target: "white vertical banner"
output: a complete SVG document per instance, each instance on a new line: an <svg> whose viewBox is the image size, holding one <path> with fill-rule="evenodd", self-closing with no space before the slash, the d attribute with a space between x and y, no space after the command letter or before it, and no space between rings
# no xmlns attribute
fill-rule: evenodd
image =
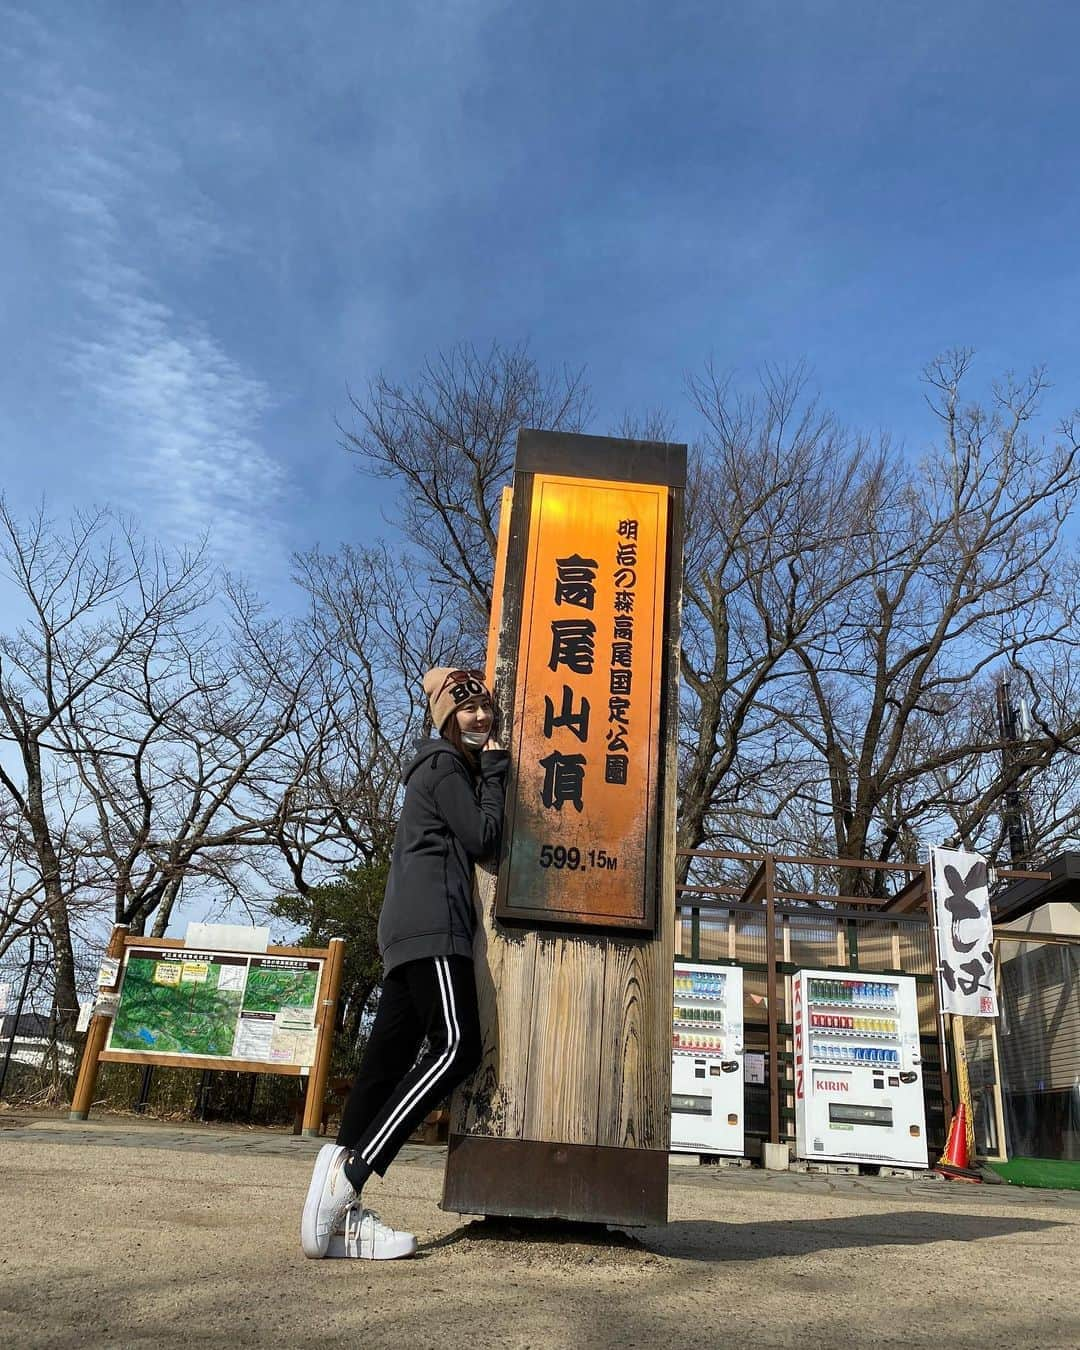
<svg viewBox="0 0 1080 1350"><path fill-rule="evenodd" d="M938 976L942 1011L972 1017L997 1017L992 921L989 903L987 863L980 855L959 850L933 848L931 860L933 900L938 952Z"/></svg>

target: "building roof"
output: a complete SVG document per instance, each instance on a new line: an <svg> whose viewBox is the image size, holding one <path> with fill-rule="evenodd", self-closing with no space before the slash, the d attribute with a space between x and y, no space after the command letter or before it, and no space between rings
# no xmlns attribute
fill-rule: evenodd
<svg viewBox="0 0 1080 1350"><path fill-rule="evenodd" d="M1015 880L991 897L991 911L994 923L1003 923L1020 918L1044 904L1054 901L1080 901L1080 851L1062 852L1039 870L1051 873L1050 879Z"/></svg>

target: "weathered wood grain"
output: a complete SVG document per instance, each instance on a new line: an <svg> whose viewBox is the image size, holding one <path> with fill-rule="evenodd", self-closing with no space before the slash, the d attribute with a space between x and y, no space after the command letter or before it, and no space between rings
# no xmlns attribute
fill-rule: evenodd
<svg viewBox="0 0 1080 1350"><path fill-rule="evenodd" d="M603 1006L597 1144L629 1148L656 1147L662 1114L655 1099L658 1076L652 1028L656 1018L655 947L610 940L607 947L603 986Z"/></svg>
<svg viewBox="0 0 1080 1350"><path fill-rule="evenodd" d="M561 1143L595 1144L597 1140L597 1115L601 1057L605 938L538 934L536 938L523 1138Z"/></svg>

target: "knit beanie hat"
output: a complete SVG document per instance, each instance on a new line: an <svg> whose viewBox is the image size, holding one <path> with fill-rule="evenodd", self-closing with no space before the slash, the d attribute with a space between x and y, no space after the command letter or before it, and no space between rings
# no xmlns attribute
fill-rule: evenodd
<svg viewBox="0 0 1080 1350"><path fill-rule="evenodd" d="M478 670L464 670L438 666L428 671L423 678L423 689L428 698L433 723L437 732L441 732L446 722L457 707L471 699L486 696L490 699L491 695L485 683L485 672Z"/></svg>

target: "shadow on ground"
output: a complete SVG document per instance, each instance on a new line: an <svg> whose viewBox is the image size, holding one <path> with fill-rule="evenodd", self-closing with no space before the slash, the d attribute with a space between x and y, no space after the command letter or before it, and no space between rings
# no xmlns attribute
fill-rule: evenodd
<svg viewBox="0 0 1080 1350"><path fill-rule="evenodd" d="M419 1245L417 1254L421 1256L462 1242L499 1245L511 1244L548 1245L555 1247L579 1246L641 1252L648 1250L639 1238L621 1230L613 1229L602 1223L574 1222L556 1219L538 1219L491 1216L471 1221L436 1240Z"/></svg>
<svg viewBox="0 0 1080 1350"><path fill-rule="evenodd" d="M572 1223L560 1220L492 1217L473 1221L432 1242L420 1245L419 1256L465 1241L476 1245L531 1244L562 1248L583 1246L705 1262L747 1261L874 1246L906 1246L950 1242L970 1243L1001 1236L1038 1232L1062 1226L1056 1221L1007 1216L939 1213L914 1210L822 1220L777 1220L732 1224L701 1220L678 1221L661 1228L643 1229L638 1236L600 1224Z"/></svg>

